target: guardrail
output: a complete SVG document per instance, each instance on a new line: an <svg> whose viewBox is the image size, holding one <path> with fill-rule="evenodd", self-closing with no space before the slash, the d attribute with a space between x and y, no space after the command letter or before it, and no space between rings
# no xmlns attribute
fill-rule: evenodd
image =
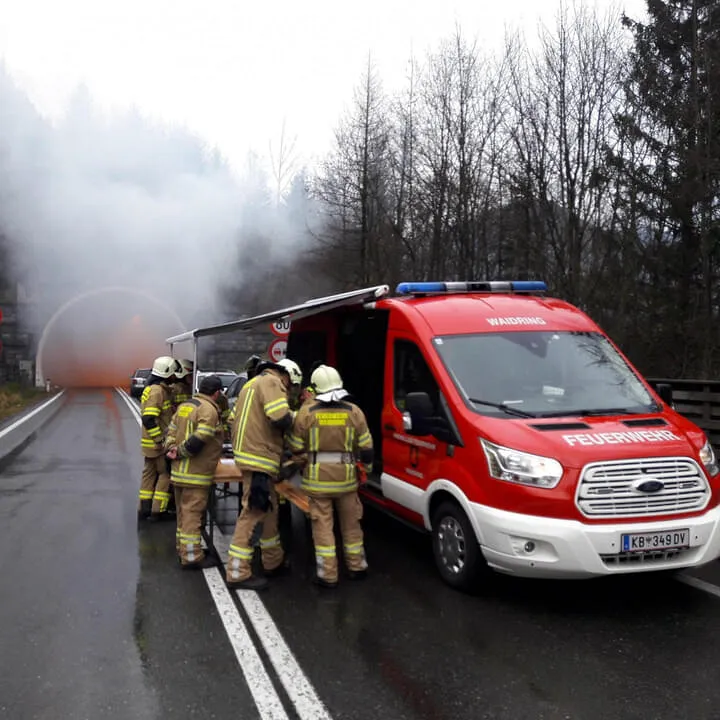
<svg viewBox="0 0 720 720"><path fill-rule="evenodd" d="M648 378L649 383L654 387L661 383L669 384L673 390L673 401L676 411L693 422L705 431L711 443L715 448L720 449L720 381Z"/></svg>
<svg viewBox="0 0 720 720"><path fill-rule="evenodd" d="M7 426L0 429L0 462L24 444L30 436L34 433L58 411L65 401L65 391L63 390L27 413L21 415Z"/></svg>

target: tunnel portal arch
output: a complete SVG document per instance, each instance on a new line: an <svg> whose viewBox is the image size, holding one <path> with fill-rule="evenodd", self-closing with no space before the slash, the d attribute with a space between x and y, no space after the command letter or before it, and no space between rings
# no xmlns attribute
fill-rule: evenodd
<svg viewBox="0 0 720 720"><path fill-rule="evenodd" d="M45 325L38 344L36 355L36 365L35 380L37 386L42 386L46 383L43 367L43 355L46 343L52 329L61 317L74 306L94 296L116 293L130 295L136 297L142 297L149 301L153 304L160 307L177 322L180 333L185 331L185 325L175 311L165 303L145 290L122 286L112 286L103 288L98 288L81 293L73 297L58 308Z"/></svg>

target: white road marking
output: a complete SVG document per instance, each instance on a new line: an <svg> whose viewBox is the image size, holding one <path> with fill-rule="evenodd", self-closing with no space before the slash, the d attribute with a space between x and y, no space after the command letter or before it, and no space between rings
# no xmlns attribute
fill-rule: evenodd
<svg viewBox="0 0 720 720"><path fill-rule="evenodd" d="M128 406L136 419L141 423L141 414L139 409L129 396L123 389L119 388L115 388L118 393Z"/></svg>
<svg viewBox="0 0 720 720"><path fill-rule="evenodd" d="M290 720L266 670L262 660L218 568L212 568L202 571L248 686L263 720ZM302 670L265 606L256 592L245 590L236 592L287 694L295 707L300 720L333 720L317 694L312 684ZM216 528L219 542L216 549L222 561L226 564L228 539ZM140 424L141 418L138 408L121 388L116 389Z"/></svg>
<svg viewBox="0 0 720 720"><path fill-rule="evenodd" d="M266 670L254 644L218 569L210 568L202 571L232 646L260 715L263 720L290 720Z"/></svg>
<svg viewBox="0 0 720 720"><path fill-rule="evenodd" d="M255 591L236 591L236 592L281 681L302 720L331 720L331 716L317 694L310 681L301 669L295 657L285 641L268 611Z"/></svg>
<svg viewBox="0 0 720 720"><path fill-rule="evenodd" d="M65 390L63 390L28 413L1 430L0 431L0 439L20 426L25 422L40 412L52 403L56 401L65 394Z"/></svg>
<svg viewBox="0 0 720 720"><path fill-rule="evenodd" d="M689 575L679 574L675 576L678 581L705 592L720 598L720 587L714 585L698 578Z"/></svg>

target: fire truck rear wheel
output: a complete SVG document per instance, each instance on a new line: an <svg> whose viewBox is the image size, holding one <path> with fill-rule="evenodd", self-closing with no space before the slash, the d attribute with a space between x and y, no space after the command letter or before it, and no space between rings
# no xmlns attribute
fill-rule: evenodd
<svg viewBox="0 0 720 720"><path fill-rule="evenodd" d="M475 535L474 530L465 512L454 502L446 501L441 503L433 515L432 525L433 550L437 567L444 581L457 589L468 590L474 587L487 567Z"/></svg>

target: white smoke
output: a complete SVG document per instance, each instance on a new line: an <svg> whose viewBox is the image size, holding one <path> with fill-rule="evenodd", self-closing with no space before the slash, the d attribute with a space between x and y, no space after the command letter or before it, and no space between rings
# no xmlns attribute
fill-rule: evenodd
<svg viewBox="0 0 720 720"><path fill-rule="evenodd" d="M254 172L238 179L218 152L184 129L152 123L135 112L109 116L96 110L87 91L78 90L62 120L53 124L38 114L26 95L0 66L0 230L8 237L15 262L14 272L39 300L39 324L63 301L91 289L121 285L145 290L169 305L188 323L214 321L220 314L217 299L220 285L239 285L244 281L236 259L247 237L271 238L274 251L287 255L291 248L299 249L306 236L304 227L290 227L284 219L293 215L275 208L261 173Z"/></svg>

